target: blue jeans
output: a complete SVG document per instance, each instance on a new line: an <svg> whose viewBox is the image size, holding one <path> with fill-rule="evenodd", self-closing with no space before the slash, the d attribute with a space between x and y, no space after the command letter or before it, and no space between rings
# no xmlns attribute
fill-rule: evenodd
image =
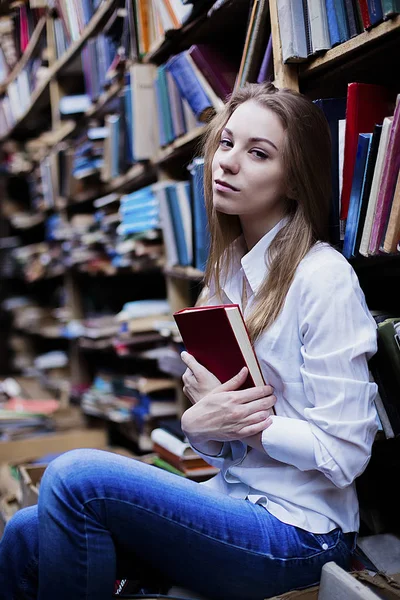
<svg viewBox="0 0 400 600"><path fill-rule="evenodd" d="M111 600L118 573L118 559L123 555L125 570L120 576L138 580L143 563L166 577L173 583L193 590L209 598L237 600L260 600L296 588L309 586L319 582L322 564L333 560L347 570L355 543L354 534L345 535L338 529L326 534L314 534L280 522L265 509L246 500L228 497L199 484L132 459L104 451L84 449L67 452L49 463L41 483L38 506L20 510L8 523L0 543L0 600L80 600Z"/></svg>

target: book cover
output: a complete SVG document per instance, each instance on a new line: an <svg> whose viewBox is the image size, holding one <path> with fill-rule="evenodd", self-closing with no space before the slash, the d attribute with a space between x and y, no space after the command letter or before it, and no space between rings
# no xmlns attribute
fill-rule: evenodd
<svg viewBox="0 0 400 600"><path fill-rule="evenodd" d="M372 25L369 12L367 0L356 0L358 3L360 13L363 27L366 31L370 29Z"/></svg>
<svg viewBox="0 0 400 600"><path fill-rule="evenodd" d="M383 17L382 5L381 0L367 0L369 15L372 27L373 26L374 26L378 24L378 23L382 21Z"/></svg>
<svg viewBox="0 0 400 600"><path fill-rule="evenodd" d="M393 95L386 87L378 85L366 83L353 82L348 85L347 93L346 116L345 144L344 151L343 179L341 199L341 211L340 216L341 220L346 220L348 211L357 147L359 133L372 133L375 125L382 123L384 118L392 114L393 108Z"/></svg>
<svg viewBox="0 0 400 600"><path fill-rule="evenodd" d="M214 48L209 44L194 44L189 48L188 53L206 78L216 94L223 100L233 91L237 73L237 66L230 61L221 52Z"/></svg>
<svg viewBox="0 0 400 600"><path fill-rule="evenodd" d="M400 14L400 0L381 0L382 4L383 16L385 19L393 16L397 14Z"/></svg>
<svg viewBox="0 0 400 600"><path fill-rule="evenodd" d="M248 367L249 372L246 380L240 389L264 385L264 379L245 324L239 305L232 304L230 305L202 306L184 309L173 314L186 350L195 357L197 361L210 371L223 383L235 376L244 366Z"/></svg>
<svg viewBox="0 0 400 600"><path fill-rule="evenodd" d="M397 247L400 240L400 171L399 171L390 212L386 231L382 247L382 251L389 253L393 253L397 252Z"/></svg>
<svg viewBox="0 0 400 600"><path fill-rule="evenodd" d="M211 100L207 95L195 74L191 65L185 52L181 52L168 60L165 67L170 71L173 76L181 94L187 101L199 121L206 122L216 113Z"/></svg>
<svg viewBox="0 0 400 600"><path fill-rule="evenodd" d="M270 30L268 26L269 18L269 4L268 0L258 0L254 16L254 20L249 24L249 39L242 57L241 66L240 64L236 85L241 86L246 82L255 83L260 67L265 47L267 43Z"/></svg>
<svg viewBox="0 0 400 600"><path fill-rule="evenodd" d="M358 253L361 241L371 190L372 183L376 165L377 156L382 130L382 125L377 124L372 135L371 144L367 159L365 178L360 205L355 243L354 245L353 254Z"/></svg>
<svg viewBox="0 0 400 600"><path fill-rule="evenodd" d="M178 255L179 264L183 266L187 266L191 265L189 248L187 246L187 234L185 230L185 222L181 210L181 205L176 186L177 184L166 185L166 195L168 207L171 217L173 227L175 243Z"/></svg>
<svg viewBox="0 0 400 600"><path fill-rule="evenodd" d="M257 83L260 83L268 81L272 81L274 78L273 52L272 38L272 34L270 34L261 65L257 78Z"/></svg>
<svg viewBox="0 0 400 600"><path fill-rule="evenodd" d="M325 0L307 0L308 12L308 16L310 25L312 54L327 50L331 48L327 15L325 3Z"/></svg>
<svg viewBox="0 0 400 600"><path fill-rule="evenodd" d="M345 6L345 0L333 0L333 7L337 18L340 37L343 42L350 39L350 35Z"/></svg>
<svg viewBox="0 0 400 600"><path fill-rule="evenodd" d="M354 5L352 0L344 0L346 15L348 24L350 39L362 32L361 31L358 25L357 18Z"/></svg>
<svg viewBox="0 0 400 600"><path fill-rule="evenodd" d="M378 254L384 233L387 220L393 198L395 187L400 166L400 102L398 102L395 110L387 148L377 200L374 218L372 226L369 248L369 254Z"/></svg>
<svg viewBox="0 0 400 600"><path fill-rule="evenodd" d="M328 23L329 33L331 45L333 47L341 43L342 43L349 38L345 36L344 30L340 23L338 14L335 8L335 0L326 0L326 10Z"/></svg>
<svg viewBox="0 0 400 600"><path fill-rule="evenodd" d="M284 63L297 62L304 62L308 57L304 11L302 2L290 2L290 0L277 0L278 21L282 52L282 59Z"/></svg>
<svg viewBox="0 0 400 600"><path fill-rule="evenodd" d="M194 159L188 168L191 175L191 179L193 226L193 245L194 267L204 272L209 252L210 239L207 216L206 211L204 193L204 158L199 157Z"/></svg>
<svg viewBox="0 0 400 600"><path fill-rule="evenodd" d="M383 122L382 127L377 155L371 186L365 218L360 244L359 249L359 253L364 256L368 256L369 241L373 222L377 198L387 149L393 117L386 117Z"/></svg>
<svg viewBox="0 0 400 600"><path fill-rule="evenodd" d="M348 217L346 221L346 226L342 252L346 258L350 258L353 254L353 250L357 229L358 215L365 179L366 164L372 138L372 134L359 134L356 159L350 198Z"/></svg>

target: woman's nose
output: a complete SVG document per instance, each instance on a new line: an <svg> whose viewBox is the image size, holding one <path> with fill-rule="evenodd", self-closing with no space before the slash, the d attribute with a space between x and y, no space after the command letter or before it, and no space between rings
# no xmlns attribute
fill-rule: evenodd
<svg viewBox="0 0 400 600"><path fill-rule="evenodd" d="M239 163L237 155L233 152L229 152L224 154L220 159L219 163L222 170L225 172L237 173L239 169Z"/></svg>

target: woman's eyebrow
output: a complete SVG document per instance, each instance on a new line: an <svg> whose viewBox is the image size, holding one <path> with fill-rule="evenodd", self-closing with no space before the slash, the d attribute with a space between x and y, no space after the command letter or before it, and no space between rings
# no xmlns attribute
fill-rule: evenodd
<svg viewBox="0 0 400 600"><path fill-rule="evenodd" d="M249 140L251 143L258 142L265 142L272 146L277 152L278 150L278 149L274 143L270 140L266 138L260 137L253 137L249 138ZM227 133L233 137L233 133L232 132L229 128L225 127L223 131Z"/></svg>

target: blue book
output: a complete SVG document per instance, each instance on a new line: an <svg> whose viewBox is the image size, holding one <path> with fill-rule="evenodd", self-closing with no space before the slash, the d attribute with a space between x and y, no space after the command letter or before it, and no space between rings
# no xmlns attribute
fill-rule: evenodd
<svg viewBox="0 0 400 600"><path fill-rule="evenodd" d="M208 257L210 241L208 223L205 205L204 190L204 158L195 158L188 167L191 175L192 204L193 224L193 245L194 267L202 271L204 271Z"/></svg>
<svg viewBox="0 0 400 600"><path fill-rule="evenodd" d="M346 41L346 38L342 38L343 31L339 26L338 16L335 10L335 0L325 0L326 6L326 10L330 41L332 47Z"/></svg>
<svg viewBox="0 0 400 600"><path fill-rule="evenodd" d="M165 146L167 143L166 128L164 124L162 105L161 93L160 84L158 76L154 83L155 90L156 108L157 109L159 138L159 143L161 147Z"/></svg>
<svg viewBox="0 0 400 600"><path fill-rule="evenodd" d="M371 23L372 27L378 24L379 22L383 20L383 13L381 0L367 0L368 10L369 16Z"/></svg>
<svg viewBox="0 0 400 600"><path fill-rule="evenodd" d="M183 266L189 266L191 263L187 246L186 241L185 229L177 190L175 185L169 185L165 187L168 207L172 218L173 227L175 242L178 254L179 264Z"/></svg>
<svg viewBox="0 0 400 600"><path fill-rule="evenodd" d="M174 78L182 97L186 99L193 112L199 121L207 121L209 117L215 114L215 110L211 102L196 76L186 55L186 50L172 57L167 61L166 66Z"/></svg>
<svg viewBox="0 0 400 600"><path fill-rule="evenodd" d="M173 124L171 111L171 107L166 76L166 68L164 64L158 68L158 78L160 89L161 106L162 110L164 127L165 127L166 137L166 143L168 144L172 142L176 137Z"/></svg>
<svg viewBox="0 0 400 600"><path fill-rule="evenodd" d="M357 228L360 211L361 202L365 180L367 162L371 144L372 136L371 132L366 134L359 134L358 139L357 151L354 171L350 196L349 206L342 251L343 255L348 259L353 256L354 249L357 232Z"/></svg>
<svg viewBox="0 0 400 600"><path fill-rule="evenodd" d="M130 83L124 86L125 113L126 123L126 131L127 135L126 138L127 162L131 164L131 163L135 162L133 154L133 115L132 96Z"/></svg>
<svg viewBox="0 0 400 600"><path fill-rule="evenodd" d="M333 5L335 14L336 14L339 32L340 39L344 42L350 39L350 33L346 13L345 3L344 0L333 0Z"/></svg>

